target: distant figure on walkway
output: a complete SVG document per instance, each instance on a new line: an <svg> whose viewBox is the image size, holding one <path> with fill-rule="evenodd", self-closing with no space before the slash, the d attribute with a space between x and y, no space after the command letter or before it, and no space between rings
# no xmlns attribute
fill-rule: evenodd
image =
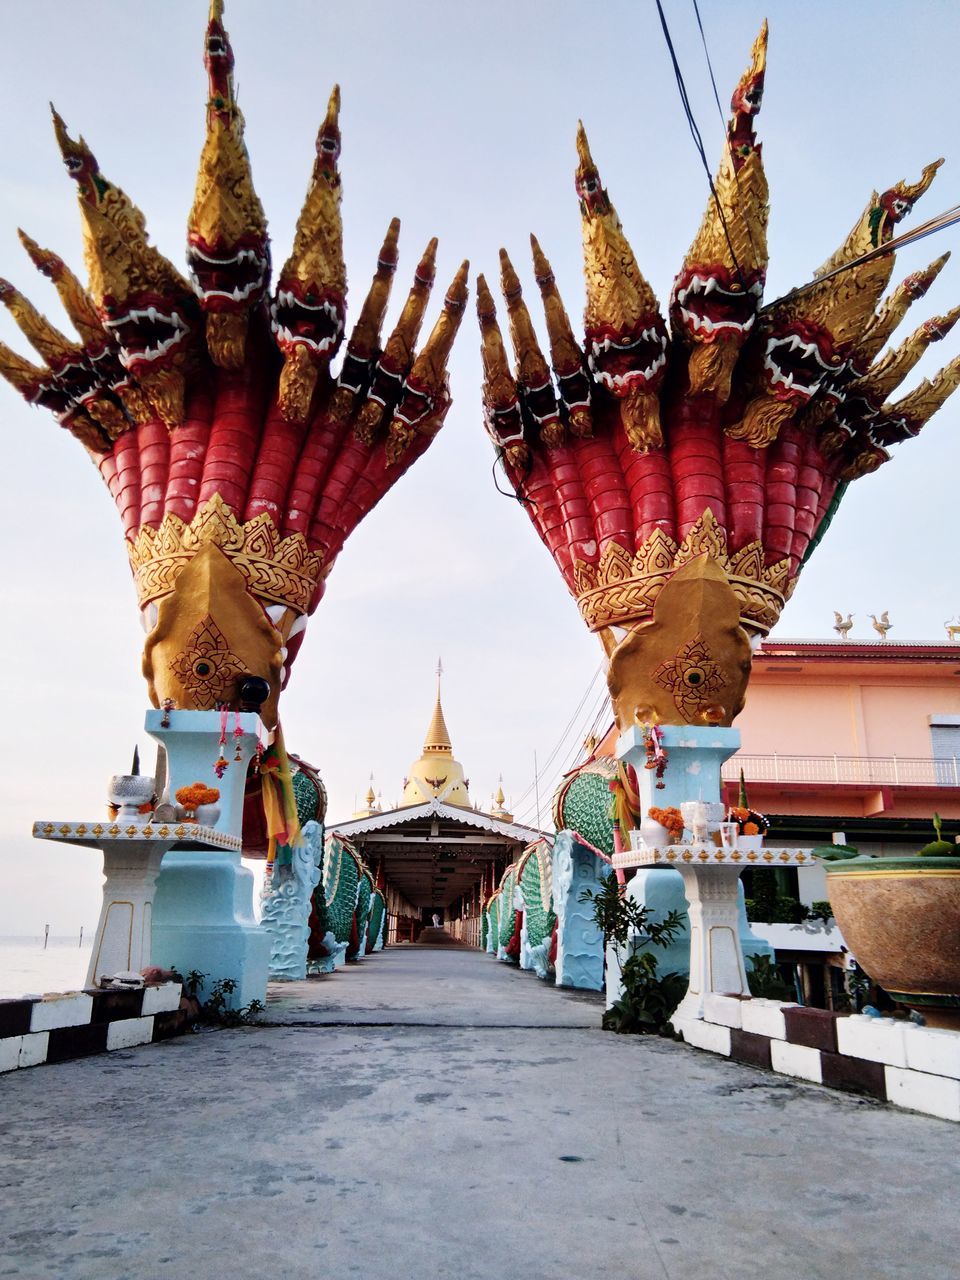
<svg viewBox="0 0 960 1280"><path fill-rule="evenodd" d="M441 928L441 921L438 913L434 912L432 916L432 924L434 928Z"/></svg>

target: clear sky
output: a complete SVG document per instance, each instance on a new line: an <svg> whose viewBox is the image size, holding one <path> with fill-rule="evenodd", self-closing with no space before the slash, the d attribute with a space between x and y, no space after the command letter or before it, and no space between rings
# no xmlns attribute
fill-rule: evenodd
<svg viewBox="0 0 960 1280"><path fill-rule="evenodd" d="M499 244L507 245L530 292L527 233L539 236L573 317L582 309L579 216L572 182L576 120L585 119L595 157L646 275L664 302L707 200L705 178L689 136L652 1L485 0L478 4L228 0L226 15L257 188L269 217L275 263L285 260L312 161L314 137L333 81L342 84L344 223L354 316L390 216L403 219L396 303L430 234L440 235L439 281L445 283L462 258L495 277ZM322 768L334 818L349 816L371 773L390 806L429 723L438 653L443 655L445 717L477 800L486 802L502 771L508 798L520 799L561 735L600 664L600 651L522 510L493 487L491 449L480 424L478 340L471 301L450 369L455 404L437 442L353 536L336 564L283 699L287 744ZM87 818L101 814L107 775L126 770L135 741L151 759L142 730L146 693L139 671L142 634L114 505L79 445L2 385L3 451L3 764L0 803L0 932L71 931L96 922L100 881L96 855L30 840L33 818ZM700 0L722 101L726 103L764 15L772 23L765 99L758 124L771 191L769 299L807 278L844 238L869 196L942 154L949 161L913 217L919 221L960 201L956 84L960 9L948 0L835 4L832 0ZM11 1L2 7L5 51L0 103L6 133L0 177L0 271L64 326L53 289L32 269L16 238L17 225L82 268L74 189L59 161L46 106L51 97L73 131L83 132L106 173L142 206L154 241L180 266L203 133L205 0L175 3ZM778 636L828 636L836 608L858 615L853 637L873 635L865 614L889 609L896 638L944 639L943 620L960 612L956 526L960 404L952 402L878 474L856 483L781 620ZM718 158L722 135L690 2L670 0L666 7L709 156ZM960 301L960 253L910 316L909 326ZM960 243L957 227L900 254L896 279ZM599 680L541 786L545 798L598 699ZM960 328L927 354L918 372L931 373L960 350ZM27 351L4 312L0 338Z"/></svg>

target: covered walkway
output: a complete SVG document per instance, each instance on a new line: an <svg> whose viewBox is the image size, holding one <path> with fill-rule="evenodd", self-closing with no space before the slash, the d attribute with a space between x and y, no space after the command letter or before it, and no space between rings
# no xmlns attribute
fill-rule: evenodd
<svg viewBox="0 0 960 1280"><path fill-rule="evenodd" d="M397 947L325 978L272 991L267 1026L202 1033L160 1045L16 1073L0 1082L4 1193L0 1206L3 1277L80 1280L362 1277L366 1280L572 1280L576 1277L636 1280L951 1280L957 1274L956 1127L768 1074L665 1041L620 1037L598 1030L600 1003L553 989L480 953Z"/></svg>

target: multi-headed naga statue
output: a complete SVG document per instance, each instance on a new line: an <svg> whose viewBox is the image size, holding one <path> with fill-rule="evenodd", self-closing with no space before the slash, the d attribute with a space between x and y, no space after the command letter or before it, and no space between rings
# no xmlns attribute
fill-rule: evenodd
<svg viewBox="0 0 960 1280"><path fill-rule="evenodd" d="M53 121L67 171L77 184L89 285L86 290L59 257L20 235L36 266L54 282L80 341L60 334L10 283L0 281L0 297L45 363L37 365L0 343L0 371L30 402L47 407L92 456L119 509L147 638L143 663L151 700L197 710L237 705L239 683L249 674L267 680L270 692L261 713L271 727L277 721L277 699L334 561L352 530L428 446L450 406L445 367L466 301L467 263L457 272L432 332L418 355L417 341L434 278L435 239L426 248L398 322L383 346L381 328L397 263L398 221L390 222L373 279L335 378L329 368L345 334L346 275L342 250L339 91L335 88L318 134L313 169L290 253L271 292L270 248L264 211L254 188L233 81L233 54L223 23L222 0L212 0L204 48L209 84L207 127L187 237L188 280L148 241L144 216L104 174L83 139L74 140L56 112Z"/></svg>
<svg viewBox="0 0 960 1280"><path fill-rule="evenodd" d="M765 25L733 97L726 146L709 205L672 290L669 328L635 258L579 127L576 184L581 210L587 297L583 348L574 335L547 259L532 237L535 276L544 304L554 379L535 335L517 275L502 251L501 278L517 366L511 373L491 294L481 276L478 285L486 424L516 492L609 658L608 681L620 729L637 722L730 724L743 705L753 642L771 629L851 481L887 461L888 447L915 435L960 381L960 357L895 404L887 400L929 344L948 333L960 311L926 322L898 348L879 354L914 299L924 296L947 257L906 279L884 299L895 257L883 248L941 164L929 164L916 184L901 183L871 199L849 236L808 285L763 308L769 194L753 123L762 99L767 35Z"/></svg>

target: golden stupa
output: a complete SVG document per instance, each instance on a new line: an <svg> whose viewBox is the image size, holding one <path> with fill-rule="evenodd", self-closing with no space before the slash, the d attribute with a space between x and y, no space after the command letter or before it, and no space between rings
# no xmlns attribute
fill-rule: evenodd
<svg viewBox="0 0 960 1280"><path fill-rule="evenodd" d="M444 804L465 808L472 808L462 765L454 759L452 746L442 710L439 679L441 673L439 669L436 703L424 742L422 755L409 769L399 808L420 805L436 800Z"/></svg>
<svg viewBox="0 0 960 1280"><path fill-rule="evenodd" d="M382 812L382 804L374 791L373 784L373 775L371 774L369 787L365 797L365 807L356 811L352 815L352 820L361 819L370 817Z"/></svg>

